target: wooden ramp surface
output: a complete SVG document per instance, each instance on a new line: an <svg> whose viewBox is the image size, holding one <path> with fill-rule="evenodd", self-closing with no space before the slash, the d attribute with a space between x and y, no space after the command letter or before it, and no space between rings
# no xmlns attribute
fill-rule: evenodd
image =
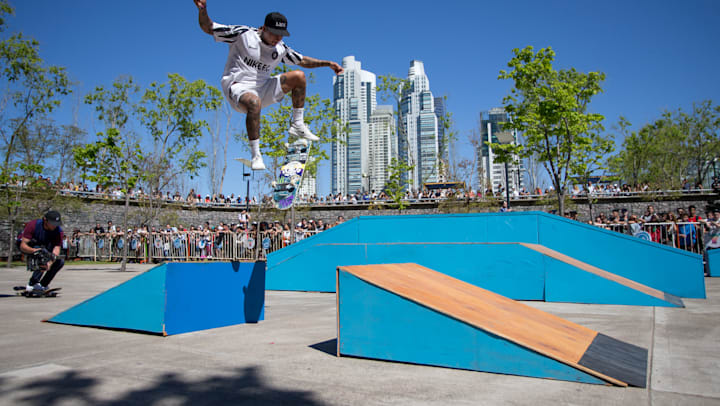
<svg viewBox="0 0 720 406"><path fill-rule="evenodd" d="M681 298L653 288L624 277L606 271L546 247L542 245L529 243L519 243L520 245L538 252L542 254L566 263L582 270L641 292L656 298L673 304L680 307L685 307Z"/></svg>
<svg viewBox="0 0 720 406"><path fill-rule="evenodd" d="M337 270L350 273L367 282L465 323L493 334L616 385L645 387L647 359L647 350L612 338L548 313L413 263L397 264L342 266Z"/></svg>

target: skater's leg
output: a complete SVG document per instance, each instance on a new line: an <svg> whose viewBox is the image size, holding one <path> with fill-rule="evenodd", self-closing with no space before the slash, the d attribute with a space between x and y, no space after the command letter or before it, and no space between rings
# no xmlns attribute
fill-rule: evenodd
<svg viewBox="0 0 720 406"><path fill-rule="evenodd" d="M292 115L292 123L289 131L291 135L303 138L312 141L316 141L320 139L310 132L304 122L304 106L306 94L306 77L303 71L297 70L282 74L280 78L282 89L284 93L292 92L292 102L293 106Z"/></svg>
<svg viewBox="0 0 720 406"><path fill-rule="evenodd" d="M57 258L53 263L48 271L45 272L45 274L40 282L43 287L48 287L51 282L60 269L64 266L64 260L61 258Z"/></svg>
<svg viewBox="0 0 720 406"><path fill-rule="evenodd" d="M297 70L295 71L287 72L281 75L280 79L283 92L286 93L292 91L292 100L293 108L304 108L306 93L306 77L303 71Z"/></svg>
<svg viewBox="0 0 720 406"><path fill-rule="evenodd" d="M246 120L246 126L252 158L252 170L261 170L265 169L259 147L259 126L261 106L261 100L255 93L245 92L239 99L239 104L247 111Z"/></svg>
<svg viewBox="0 0 720 406"><path fill-rule="evenodd" d="M28 285L29 287L33 287L35 284L39 283L43 275L43 271L34 271L31 276L29 280Z"/></svg>
<svg viewBox="0 0 720 406"><path fill-rule="evenodd" d="M247 111L246 122L246 128L249 140L251 141L259 139L259 124L261 108L261 101L258 96L250 92L246 92L239 98L239 104Z"/></svg>

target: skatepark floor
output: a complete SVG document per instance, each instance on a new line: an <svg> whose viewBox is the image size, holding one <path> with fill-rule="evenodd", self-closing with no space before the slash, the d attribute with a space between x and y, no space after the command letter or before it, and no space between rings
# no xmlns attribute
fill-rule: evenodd
<svg viewBox="0 0 720 406"><path fill-rule="evenodd" d="M644 389L594 385L335 356L336 346L336 303L334 294L266 291L265 321L165 337L146 334L40 322L151 268L147 265L130 264L127 272L119 272L119 265L68 264L56 277L52 287L64 287L58 298L27 298L15 295L11 287L26 284L29 274L22 268L0 268L0 405L121 405L130 404L181 405L243 404L252 405L557 405L720 405L720 278L706 278L707 300L683 299L687 308L673 308L529 302L525 303L613 337L649 349L648 387ZM232 294L199 286L197 295Z"/></svg>

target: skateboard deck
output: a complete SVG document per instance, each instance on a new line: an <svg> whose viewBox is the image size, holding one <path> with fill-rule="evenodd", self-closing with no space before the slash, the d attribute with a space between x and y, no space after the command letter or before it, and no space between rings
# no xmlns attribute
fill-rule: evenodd
<svg viewBox="0 0 720 406"><path fill-rule="evenodd" d="M272 183L273 191L272 195L274 204L277 209L284 210L291 208L295 202L302 181L309 155L310 144L307 141L299 140L287 146L287 153L286 158L279 171L277 179Z"/></svg>
<svg viewBox="0 0 720 406"><path fill-rule="evenodd" d="M236 160L242 163L249 168L253 167L252 166L252 164L251 160L243 158L233 158Z"/></svg>
<svg viewBox="0 0 720 406"><path fill-rule="evenodd" d="M56 297L62 288L60 287L49 289L44 292L40 293L41 292L27 291L24 286L15 286L13 289L15 290L17 295L27 297Z"/></svg>

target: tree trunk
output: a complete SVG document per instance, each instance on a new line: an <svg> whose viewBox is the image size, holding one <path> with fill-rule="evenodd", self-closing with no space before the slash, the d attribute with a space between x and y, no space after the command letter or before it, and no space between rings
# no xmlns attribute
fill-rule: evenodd
<svg viewBox="0 0 720 406"><path fill-rule="evenodd" d="M124 272L126 269L127 258L129 241L128 225L129 198L129 190L126 190L125 195L125 204L123 216L123 226L122 230L124 238L123 250L120 271Z"/></svg>
<svg viewBox="0 0 720 406"><path fill-rule="evenodd" d="M564 218L565 208L565 204L564 199L565 193L559 189L556 189L556 194L558 199L559 207L559 215Z"/></svg>
<svg viewBox="0 0 720 406"><path fill-rule="evenodd" d="M13 251L15 244L14 238L13 236L15 231L14 228L14 220L13 222L11 218L9 228L10 229L9 240L8 257L7 264L7 268L11 268L12 267L12 263Z"/></svg>
<svg viewBox="0 0 720 406"><path fill-rule="evenodd" d="M17 212L17 208L10 204L10 196L11 192L8 184L6 187L9 207L8 206L9 217L8 215L10 231L8 238L9 240L7 267L10 268L12 267L12 257L15 245L15 238L14 234L15 232L14 225L16 218ZM19 202L21 193L20 185L16 190L15 202Z"/></svg>

